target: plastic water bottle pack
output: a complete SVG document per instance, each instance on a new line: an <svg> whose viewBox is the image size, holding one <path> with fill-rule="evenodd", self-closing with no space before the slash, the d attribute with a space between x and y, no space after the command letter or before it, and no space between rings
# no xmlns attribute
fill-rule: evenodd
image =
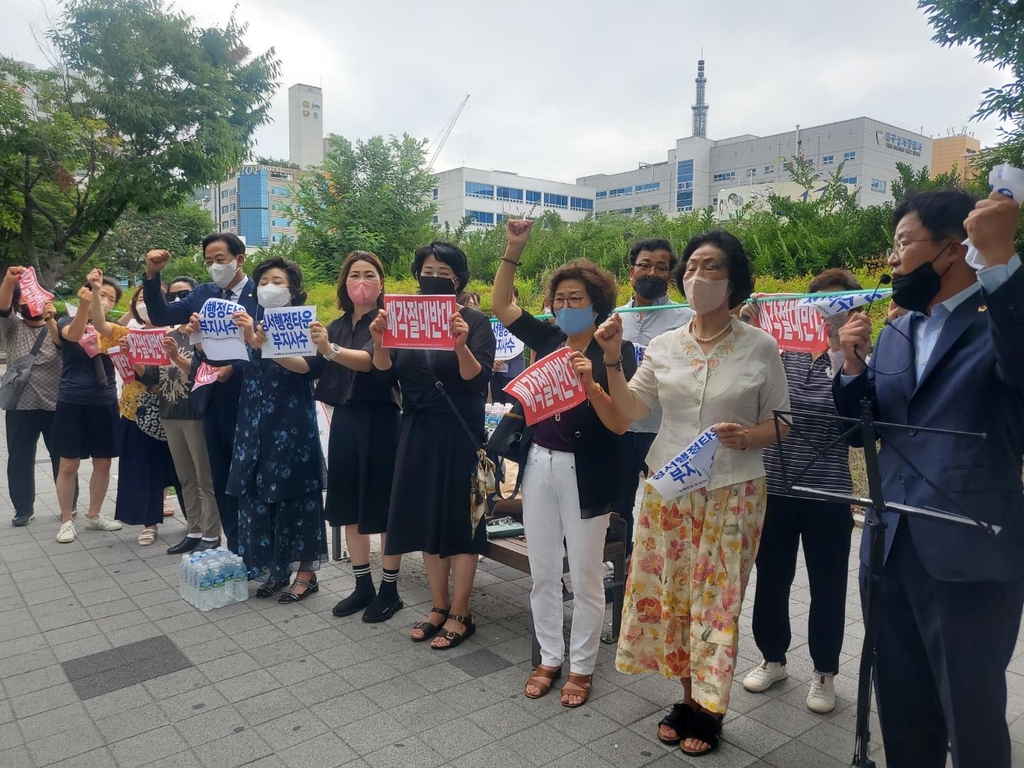
<svg viewBox="0 0 1024 768"><path fill-rule="evenodd" d="M202 611L206 611L249 599L248 576L243 559L223 547L190 555L182 555L180 570L180 595L189 603Z"/></svg>

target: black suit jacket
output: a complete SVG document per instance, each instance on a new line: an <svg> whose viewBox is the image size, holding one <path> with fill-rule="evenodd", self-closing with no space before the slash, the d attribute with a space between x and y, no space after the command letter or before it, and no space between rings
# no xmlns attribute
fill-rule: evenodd
<svg viewBox="0 0 1024 768"><path fill-rule="evenodd" d="M882 431L881 468L885 501L958 513L950 498L971 516L1003 527L996 537L975 528L915 516L901 521L896 513L885 513L887 556L898 524L908 526L916 551L932 577L945 581L1008 581L1024 579L1024 491L1021 480L1024 449L1024 268L1020 268L997 290L990 293L982 289L962 302L948 317L919 382L916 378L912 315L905 315L881 331L870 369L844 386L839 375L834 380L834 397L840 415L858 418L863 397L873 397L875 416L881 421L916 426L985 433L986 439L959 438L916 431ZM862 546L862 560L868 555Z"/></svg>

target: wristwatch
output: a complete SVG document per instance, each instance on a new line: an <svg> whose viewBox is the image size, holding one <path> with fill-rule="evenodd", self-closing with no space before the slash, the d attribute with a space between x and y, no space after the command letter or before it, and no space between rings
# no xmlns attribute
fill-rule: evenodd
<svg viewBox="0 0 1024 768"><path fill-rule="evenodd" d="M342 348L337 343L331 343L331 352L324 358L329 361L333 361Z"/></svg>

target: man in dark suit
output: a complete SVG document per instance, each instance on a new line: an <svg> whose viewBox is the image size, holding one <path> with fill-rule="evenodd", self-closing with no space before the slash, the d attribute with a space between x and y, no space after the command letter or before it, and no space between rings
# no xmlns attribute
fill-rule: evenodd
<svg viewBox="0 0 1024 768"><path fill-rule="evenodd" d="M213 282L200 284L190 295L178 302L168 303L162 292L160 274L171 256L165 251L149 251L146 258L146 276L143 282L143 293L151 321L158 326L170 326L188 323L208 299L220 298L240 304L254 318L257 312L256 285L244 272L245 244L233 233L215 233L206 237L202 244L206 266ZM202 361L219 368L218 381L194 391L191 401L203 415L204 432L208 449L214 490L226 539L233 550L236 545L238 524L237 498L225 494L233 451L239 401L241 397L242 371L248 361L209 361L198 349L192 364L193 375ZM189 544L187 539L171 549L186 552Z"/></svg>
<svg viewBox="0 0 1024 768"><path fill-rule="evenodd" d="M962 191L940 190L916 194L898 206L894 214L893 300L908 312L883 329L869 363L871 322L866 313L854 313L839 332L845 362L842 374L834 379L834 396L841 415L859 417L863 397L873 398L876 417L885 422L986 434L983 440L907 431L882 431L880 462L885 500L962 514L1002 527L997 536L976 527L885 513L885 550L876 661L878 704L887 762L892 768L943 768L950 744L956 768L1010 768L1010 741L1005 716L1007 697L1005 671L1014 650L1024 603L1024 493L1021 481L1024 422L1024 274L1013 244L1021 209L998 193L979 203ZM966 261L968 235L982 258L978 270Z"/></svg>

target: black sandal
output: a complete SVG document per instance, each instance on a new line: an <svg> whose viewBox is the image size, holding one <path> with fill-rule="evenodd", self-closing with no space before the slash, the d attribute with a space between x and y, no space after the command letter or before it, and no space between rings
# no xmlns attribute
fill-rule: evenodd
<svg viewBox="0 0 1024 768"><path fill-rule="evenodd" d="M319 591L319 585L315 574L311 581L296 579L293 583L290 590L283 593L278 600L279 603L289 603L298 602L303 600L310 595ZM300 586L305 587L305 590L301 593L294 593L294 588Z"/></svg>
<svg viewBox="0 0 1024 768"><path fill-rule="evenodd" d="M448 618L464 625L465 631L461 633L447 630L438 635L438 639L443 639L448 641L448 645L438 646L431 644L432 650L448 650L456 647L469 638L476 632L476 625L471 613L465 615L449 615Z"/></svg>
<svg viewBox="0 0 1024 768"><path fill-rule="evenodd" d="M265 582L257 589L255 594L259 598L268 598L274 595L282 588L288 585L288 579L278 581L276 580L269 580Z"/></svg>
<svg viewBox="0 0 1024 768"><path fill-rule="evenodd" d="M671 746L676 746L683 740L681 735L689 725L695 712L691 706L682 702L677 702L672 708L669 713L658 723L657 739L662 743ZM668 727L675 731L677 735L674 739L667 739L661 736L661 726Z"/></svg>
<svg viewBox="0 0 1024 768"><path fill-rule="evenodd" d="M420 637L414 637L410 635L410 639L414 642L418 643L426 641L433 638L442 628L450 613L450 609L440 609L432 605L430 612L442 615L444 618L440 624L435 625L425 619L417 622L411 627L411 631L419 629L424 634Z"/></svg>
<svg viewBox="0 0 1024 768"><path fill-rule="evenodd" d="M714 752L719 745L722 728L722 718L703 711L693 713L688 727L682 737L680 743L681 750L685 755L693 757L700 757ZM682 746L682 742L688 739L693 739L704 742L709 745L708 749L701 751L691 751Z"/></svg>

